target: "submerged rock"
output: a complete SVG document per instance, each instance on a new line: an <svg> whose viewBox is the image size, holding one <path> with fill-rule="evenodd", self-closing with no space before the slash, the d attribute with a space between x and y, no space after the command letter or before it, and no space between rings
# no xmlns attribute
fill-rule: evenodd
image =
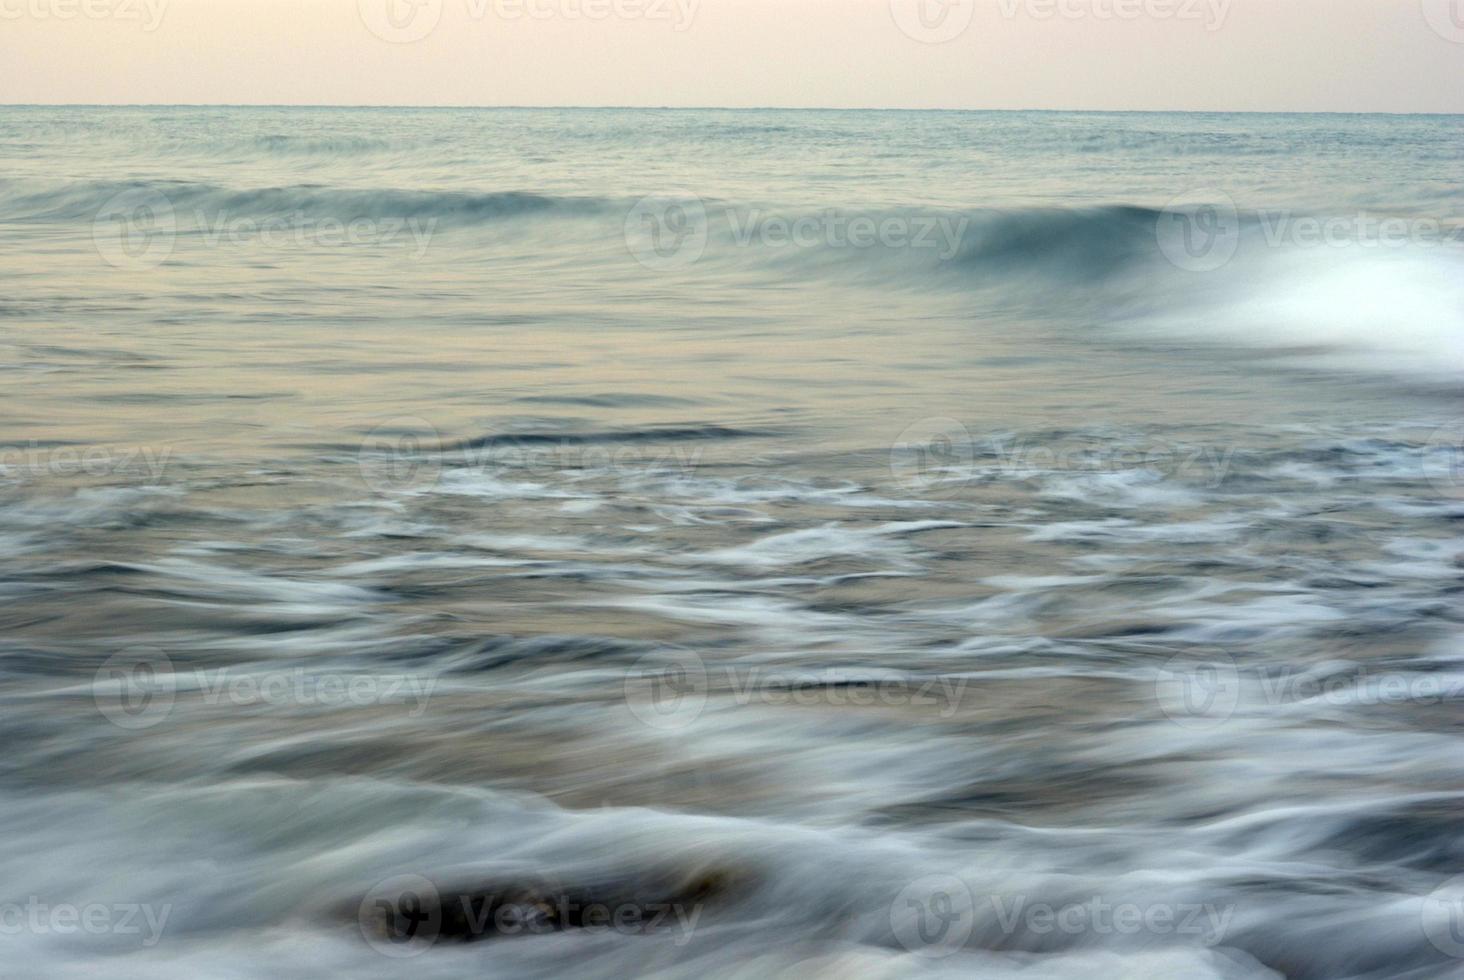
<svg viewBox="0 0 1464 980"><path fill-rule="evenodd" d="M714 867L676 878L616 880L568 885L546 878L529 877L487 882L439 883L415 875L384 882L365 896L355 910L363 932L369 941L399 945L440 941L465 942L579 930L639 936L664 930L691 931L708 905L729 901L748 884L748 875Z"/></svg>

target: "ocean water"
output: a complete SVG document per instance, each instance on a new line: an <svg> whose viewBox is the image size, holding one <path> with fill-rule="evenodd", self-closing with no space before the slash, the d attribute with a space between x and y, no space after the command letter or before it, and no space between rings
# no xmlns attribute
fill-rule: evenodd
<svg viewBox="0 0 1464 980"><path fill-rule="evenodd" d="M1464 411L1464 118L894 112L6 107L0 110L0 722L0 919L6 976L157 977L1457 977L1464 971L1464 545Z"/></svg>

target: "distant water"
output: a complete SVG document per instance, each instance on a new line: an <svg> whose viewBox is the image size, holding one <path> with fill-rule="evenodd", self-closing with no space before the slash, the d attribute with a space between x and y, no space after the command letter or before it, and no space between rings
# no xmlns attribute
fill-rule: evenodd
<svg viewBox="0 0 1464 980"><path fill-rule="evenodd" d="M1464 545L1464 411L1464 118L1439 117L729 111L383 110L0 108L0 728L0 922L8 971L41 977L598 976L1450 977L1464 969Z"/></svg>

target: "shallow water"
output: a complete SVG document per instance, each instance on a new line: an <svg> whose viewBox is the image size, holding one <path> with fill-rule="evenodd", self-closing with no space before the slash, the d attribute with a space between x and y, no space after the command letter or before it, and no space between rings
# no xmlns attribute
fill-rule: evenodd
<svg viewBox="0 0 1464 980"><path fill-rule="evenodd" d="M801 976L1446 977L1464 964L1464 762L1458 382L1464 363L1464 120L1454 117L1122 115L847 112L3 108L0 112L0 544L4 759L0 764L0 923L15 970L43 976ZM554 905L602 905L610 925Z"/></svg>

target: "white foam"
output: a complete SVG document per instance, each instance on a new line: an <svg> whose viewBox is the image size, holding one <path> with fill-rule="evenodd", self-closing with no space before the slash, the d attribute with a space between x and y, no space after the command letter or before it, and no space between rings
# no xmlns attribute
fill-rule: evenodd
<svg viewBox="0 0 1464 980"><path fill-rule="evenodd" d="M1351 247L1267 247L1251 241L1229 267L1169 282L1155 307L1163 312L1143 314L1126 323L1127 329L1143 333L1176 335L1195 342L1292 351L1299 362L1318 367L1372 373L1380 371L1441 381L1457 381L1464 373L1464 249L1449 246Z"/></svg>

